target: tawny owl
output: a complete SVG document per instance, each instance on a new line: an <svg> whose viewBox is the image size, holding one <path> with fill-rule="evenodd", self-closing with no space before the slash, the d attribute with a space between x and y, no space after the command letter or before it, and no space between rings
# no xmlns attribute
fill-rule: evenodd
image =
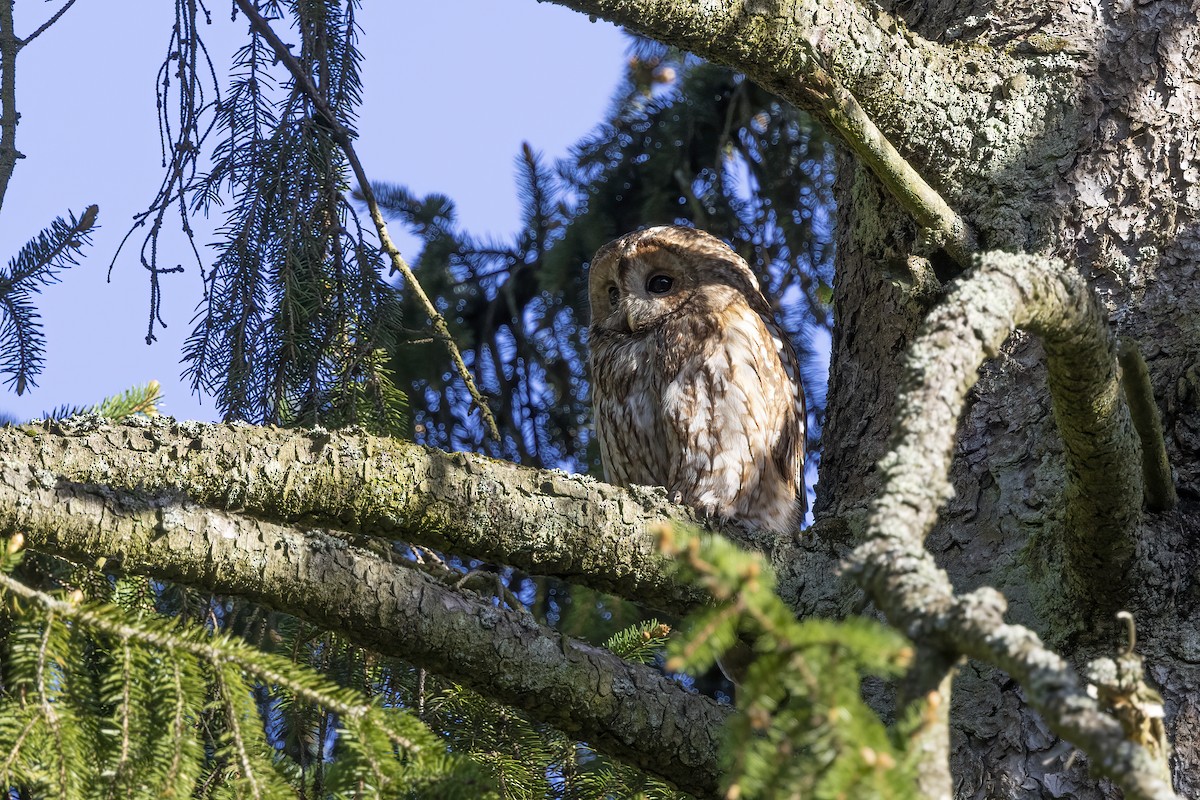
<svg viewBox="0 0 1200 800"><path fill-rule="evenodd" d="M600 248L591 261L589 275L590 318L589 339L595 425L607 482L664 486L676 499L714 517L738 520L758 528L779 532L798 528L804 501L803 479L806 414L796 355L746 262L716 236L685 227L665 226L630 233Z"/></svg>

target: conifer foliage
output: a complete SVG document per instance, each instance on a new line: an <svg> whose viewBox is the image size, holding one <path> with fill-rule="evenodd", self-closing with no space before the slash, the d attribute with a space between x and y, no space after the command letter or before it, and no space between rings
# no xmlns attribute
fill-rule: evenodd
<svg viewBox="0 0 1200 800"><path fill-rule="evenodd" d="M57 218L48 227L27 243L0 273L0 375L5 375L5 384L21 395L28 386L36 386L36 377L43 365L45 341L38 320L39 316L32 302L32 295L40 291L40 287L57 282L59 272L77 264L80 252L90 241L90 233L96 222L99 208L92 204L78 219L70 212L67 219Z"/></svg>
<svg viewBox="0 0 1200 800"><path fill-rule="evenodd" d="M166 177L150 207L135 221L135 228L149 224L139 257L151 276L150 341L158 320L159 276L180 268L160 263L159 238L168 209L177 208L188 240L195 238L187 217L193 211L224 214L214 262L207 268L193 242L192 247L207 289L183 356L193 387L213 397L225 420L339 426L359 422L383 433L403 429L403 407L380 355L398 321L396 295L381 276L381 256L348 198L347 159L311 98L296 87L261 34L253 30L234 58L229 86L222 91L200 34L208 10L197 0L178 0L166 61L157 86ZM298 42L294 52L339 125L352 133L361 89L354 3L273 0L260 4L260 14L294 27Z"/></svg>
<svg viewBox="0 0 1200 800"><path fill-rule="evenodd" d="M552 167L527 143L516 158L517 183L523 210L521 229L507 242L476 237L460 228L452 200L436 193L420 198L401 185L378 184L375 191L381 205L409 226L424 245L413 266L428 291L442 298L452 334L497 413L504 440L487 442L463 395L436 361L441 355L425 333L401 331L396 367L399 383L412 389L418 440L449 449L488 449L494 455L528 464L582 470L598 465L598 454L587 433L590 417L584 343L587 320L586 264L597 248L621 233L654 224L694 224L727 239L758 273L771 295L782 300L777 312L797 343L810 339L798 334L830 325L825 293L831 274L830 224L832 167L823 136L802 113L733 72L645 40L633 40L625 80L616 93L607 119L578 143L568 158Z"/></svg>
<svg viewBox="0 0 1200 800"><path fill-rule="evenodd" d="M0 786L23 797L174 796L295 797L297 785L318 788L319 796L385 796L439 785L443 796L478 797L476 768L466 760L450 757L432 732L407 710L382 708L284 658L257 650L231 637L137 611L138 598L148 599L153 593L126 590L113 593L126 607L84 602L81 590L62 598L34 589L8 575L23 557L19 538L0 541L0 595L6 599L4 690L0 695ZM293 762L281 758L262 723L255 698L260 688L269 688L278 708L307 703L335 716L316 749L339 754L333 764L318 763L319 782L295 773Z"/></svg>

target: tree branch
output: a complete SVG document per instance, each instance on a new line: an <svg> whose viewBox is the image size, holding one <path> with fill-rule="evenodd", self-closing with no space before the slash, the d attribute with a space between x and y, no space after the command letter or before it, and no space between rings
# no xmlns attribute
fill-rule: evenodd
<svg viewBox="0 0 1200 800"><path fill-rule="evenodd" d="M1026 628L1004 623L1004 597L989 587L959 597L922 543L953 490L948 478L958 419L983 358L995 355L1015 327L1026 327L1041 335L1046 347L1050 391L1067 461L1065 551L1068 561L1068 588L1084 597L1084 607L1095 609L1121 577L1133 553L1132 534L1141 514L1142 490L1139 454L1114 368L1115 355L1103 314L1085 282L1058 262L1046 258L989 253L930 317L910 349L894 421L891 451L880 463L884 484L869 513L868 540L850 558L848 567L892 623L918 642L995 664L1023 685L1028 699L1055 732L1087 751L1096 769L1123 787L1128 798L1175 797L1146 749L1127 741L1118 722L1087 695L1070 666Z"/></svg>
<svg viewBox="0 0 1200 800"><path fill-rule="evenodd" d="M1142 465L1148 509L1155 512L1164 512L1173 508L1178 501L1170 466L1167 455L1161 418L1155 401L1147 365L1135 343L1127 341L1122 343L1119 356L1122 372L1122 384L1134 427L1138 434L1142 450Z"/></svg>
<svg viewBox="0 0 1200 800"><path fill-rule="evenodd" d="M63 6L57 11L44 23L35 30L28 36L19 42L19 47L22 48L26 46L52 26L68 11L77 0L67 0Z"/></svg>
<svg viewBox="0 0 1200 800"><path fill-rule="evenodd" d="M697 795L713 795L719 778L718 753L723 722L733 710L689 691L651 668L633 664L535 623L529 615L497 608L466 593L456 592L404 564L393 564L322 531L300 529L196 505L178 494L125 491L57 478L44 465L0 458L0 531L23 531L28 547L92 563L98 554L112 554L121 570L179 582L263 603L342 633L359 644L435 672L510 705Z"/></svg>
<svg viewBox="0 0 1200 800"><path fill-rule="evenodd" d="M19 119L15 103L15 61L22 44L15 33L13 12L14 0L0 0L0 207L2 207L5 195L13 174L17 160L24 157L16 148L16 131Z"/></svg>
<svg viewBox="0 0 1200 800"><path fill-rule="evenodd" d="M236 5L248 18L253 29L264 38L293 77L296 86L309 98L318 114L329 128L331 135L345 154L357 181L380 240L381 247L387 254L392 264L392 271L401 273L407 285L415 294L430 318L436 335L445 344L457 371L478 408L486 430L493 439L499 441L501 437L490 409L476 386L444 319L426 293L390 236L370 182L353 146L352 134L340 121L306 71L249 0L235 0Z"/></svg>
<svg viewBox="0 0 1200 800"><path fill-rule="evenodd" d="M52 431L32 427L0 429L0 458L31 465L76 482L158 492L175 491L209 506L406 541L485 560L494 561L627 597L654 608L680 612L707 602L704 592L675 582L670 560L658 553L655 536L646 531L667 520L696 521L688 512L667 502L664 492L646 489L631 492L557 470L536 470L475 455L443 452L406 442L349 432L306 431L135 418L118 425L101 425L95 417L55 424Z"/></svg>
<svg viewBox="0 0 1200 800"><path fill-rule="evenodd" d="M559 4L611 21L714 62L733 67L828 124L884 184L899 203L961 267L967 267L977 247L975 234L966 222L900 153L874 120L881 120L907 153L922 153L928 172L967 162L970 138L943 135L955 126L946 117L947 107L963 112L955 125L986 118L990 94L963 91L953 78L961 69L961 55L915 36L886 14L854 2L831 3L808 0L799 3L768 0L753 3L658 0L550 0ZM998 75L980 80L979 85L1000 85L1003 71L1011 70L1011 59L999 53L972 53L973 68ZM912 97L905 86L922 86L922 97Z"/></svg>

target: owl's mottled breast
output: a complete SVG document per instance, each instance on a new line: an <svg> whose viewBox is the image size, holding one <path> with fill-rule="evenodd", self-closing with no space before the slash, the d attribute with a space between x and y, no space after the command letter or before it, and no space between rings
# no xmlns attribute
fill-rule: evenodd
<svg viewBox="0 0 1200 800"><path fill-rule="evenodd" d="M746 263L715 237L687 228L666 227L629 234L600 249L592 262L588 285L593 315L589 337L596 429L607 480L614 483L661 485L701 511L782 532L797 522L797 473L803 462L803 400L795 357Z"/></svg>

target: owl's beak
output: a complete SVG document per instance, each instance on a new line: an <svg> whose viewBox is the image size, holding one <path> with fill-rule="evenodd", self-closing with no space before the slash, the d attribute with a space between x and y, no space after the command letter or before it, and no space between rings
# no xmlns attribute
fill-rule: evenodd
<svg viewBox="0 0 1200 800"><path fill-rule="evenodd" d="M618 332L627 334L632 332L633 328L633 319L629 308L623 301L611 312L611 317L613 324L613 328Z"/></svg>

